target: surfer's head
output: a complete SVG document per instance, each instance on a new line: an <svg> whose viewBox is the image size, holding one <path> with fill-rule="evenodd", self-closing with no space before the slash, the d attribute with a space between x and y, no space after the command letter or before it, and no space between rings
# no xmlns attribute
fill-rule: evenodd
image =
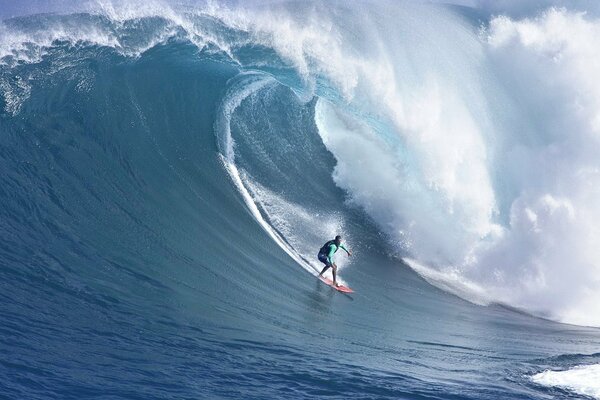
<svg viewBox="0 0 600 400"><path fill-rule="evenodd" d="M339 235L338 234L335 238L336 245L337 244L339 245L341 243L342 239L343 238Z"/></svg>

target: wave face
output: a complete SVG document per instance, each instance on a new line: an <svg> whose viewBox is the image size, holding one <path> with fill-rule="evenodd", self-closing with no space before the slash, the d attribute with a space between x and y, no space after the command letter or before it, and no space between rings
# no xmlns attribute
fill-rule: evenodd
<svg viewBox="0 0 600 400"><path fill-rule="evenodd" d="M487 16L485 9L411 3L293 2L230 6L215 4L174 8L161 3L100 4L78 13L32 15L4 20L0 26L0 283L0 366L0 394L10 398L76 398L98 396L121 398L315 398L544 398L549 395L576 396L579 389L529 378L547 370L575 370L600 363L597 330L533 318L530 314L586 326L599 326L596 216L600 217L598 147L600 89L595 75L600 62L599 19L575 10L549 8L530 17ZM343 281L355 289L354 297L342 296L314 279L321 267L314 254L323 242L340 232L355 253L351 259L337 255ZM586 380L585 393L597 393L598 387Z"/></svg>

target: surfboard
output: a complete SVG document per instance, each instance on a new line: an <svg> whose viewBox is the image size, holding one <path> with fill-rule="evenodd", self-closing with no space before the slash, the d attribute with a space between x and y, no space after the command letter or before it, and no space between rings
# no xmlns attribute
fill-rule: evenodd
<svg viewBox="0 0 600 400"><path fill-rule="evenodd" d="M338 286L334 285L332 280L321 276L319 279L326 284L330 286L340 292L347 293L353 293L354 291L348 287L342 285Z"/></svg>

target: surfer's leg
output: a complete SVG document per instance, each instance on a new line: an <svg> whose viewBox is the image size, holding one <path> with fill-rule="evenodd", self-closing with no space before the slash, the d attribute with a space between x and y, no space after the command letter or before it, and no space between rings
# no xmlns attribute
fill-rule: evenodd
<svg viewBox="0 0 600 400"><path fill-rule="evenodd" d="M325 266L320 273L319 276L322 276L327 270L327 269L331 267L331 265L329 262L329 261L324 254L319 254L318 257L319 261L326 265Z"/></svg>
<svg viewBox="0 0 600 400"><path fill-rule="evenodd" d="M326 265L322 270L319 275L320 276L321 276L326 272L329 267L330 269L330 266Z"/></svg>
<svg viewBox="0 0 600 400"><path fill-rule="evenodd" d="M333 282L336 286L338 285L337 283L336 276L337 266L334 264L331 265L332 269L333 278Z"/></svg>

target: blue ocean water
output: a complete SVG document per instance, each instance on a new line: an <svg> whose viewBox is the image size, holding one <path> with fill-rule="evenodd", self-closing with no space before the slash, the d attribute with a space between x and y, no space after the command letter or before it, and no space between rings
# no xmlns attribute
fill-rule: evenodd
<svg viewBox="0 0 600 400"><path fill-rule="evenodd" d="M431 284L401 260L411 250L397 247L371 210L343 184L342 158L332 150L332 137L324 136L319 118L324 107L345 106L339 117L364 118L386 135L389 119L370 113L358 94L349 102L332 75L305 74L294 66L294 53L266 46L259 33L210 12L186 11L184 22L154 14L121 18L101 13L47 14L6 19L2 28L5 46L0 71L0 322L0 397L14 399L186 399L209 398L507 399L582 398L576 392L539 385L530 379L535 373L600 363L600 330L537 318L522 310L498 304L477 305ZM315 279L318 246L339 231L353 251L351 259L339 254L342 279L356 291L351 296L336 292ZM383 143L396 148L403 163L410 164L416 156L388 137ZM460 15L476 27L479 20L463 11L443 8L441 12ZM354 10L340 8L341 18Z"/></svg>

